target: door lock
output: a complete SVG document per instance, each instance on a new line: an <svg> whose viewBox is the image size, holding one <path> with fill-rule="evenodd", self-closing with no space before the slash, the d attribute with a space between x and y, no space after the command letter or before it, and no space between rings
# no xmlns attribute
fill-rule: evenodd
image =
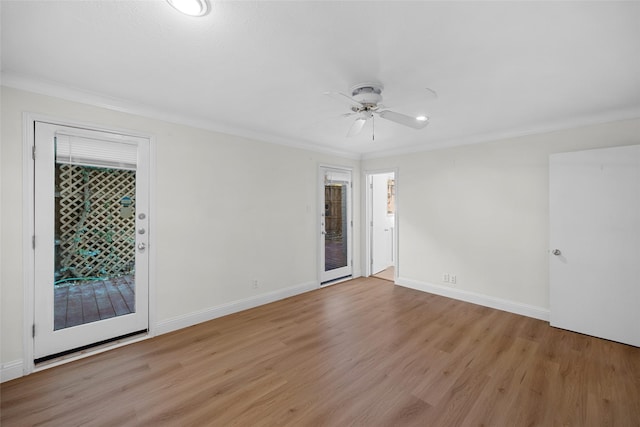
<svg viewBox="0 0 640 427"><path fill-rule="evenodd" d="M560 256L562 254L560 250L558 249L554 249L552 252L552 254L556 256Z"/></svg>
<svg viewBox="0 0 640 427"><path fill-rule="evenodd" d="M140 242L137 247L138 247L138 250L142 252L143 251L146 249L146 246L144 242Z"/></svg>

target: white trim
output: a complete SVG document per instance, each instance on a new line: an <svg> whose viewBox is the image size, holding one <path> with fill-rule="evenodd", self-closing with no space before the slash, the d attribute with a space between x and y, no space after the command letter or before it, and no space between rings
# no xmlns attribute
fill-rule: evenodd
<svg viewBox="0 0 640 427"><path fill-rule="evenodd" d="M24 297L23 330L23 354L22 367L23 375L27 375L35 371L34 358L34 341L32 337L32 327L35 315L34 310L35 285L34 278L35 258L31 243L31 239L35 232L33 191L34 187L34 163L32 159L32 148L34 144L34 122L40 122L120 134L135 137L146 138L149 142L149 212L153 214L149 216L149 273L149 286L148 293L149 313L147 338L154 336L156 327L155 323L156 315L156 240L155 236L156 178L156 141L155 136L149 134L131 130L66 119L37 113L23 112L23 220L23 280L24 286L23 293ZM94 353L87 353L77 358L85 357Z"/></svg>
<svg viewBox="0 0 640 427"><path fill-rule="evenodd" d="M158 322L156 329L157 335L168 333L231 314L253 308L287 298L310 291L318 289L319 287L318 282L308 282L301 284L235 301L223 304Z"/></svg>
<svg viewBox="0 0 640 427"><path fill-rule="evenodd" d="M152 135L148 136L149 142L149 167L148 188L149 230L151 230L148 237L149 264L148 275L148 329L147 334L149 338L155 336L157 315L157 301L156 296L157 270L156 266L157 254L157 223L156 219L157 215L156 195L157 185L157 145L156 137Z"/></svg>
<svg viewBox="0 0 640 427"><path fill-rule="evenodd" d="M620 121L636 119L640 118L640 108L631 108L629 109L610 111L583 117L553 122L549 122L527 128L513 129L483 134L457 138L436 140L427 142L423 144L400 148L387 150L383 150L362 154L361 160L380 158L384 158L415 153L447 149L460 146L471 145L542 134L559 131Z"/></svg>
<svg viewBox="0 0 640 427"><path fill-rule="evenodd" d="M23 362L23 374L27 375L34 371L34 341L32 335L32 326L34 322L34 272L35 264L34 251L31 244L31 239L35 232L34 215L34 170L35 166L32 157L32 148L35 144L34 125L36 120L35 116L29 113L23 113L23 185L23 210L22 214L23 220L23 293L24 297L23 304Z"/></svg>
<svg viewBox="0 0 640 427"><path fill-rule="evenodd" d="M321 146L311 141L305 141L293 140L275 135L230 126L204 119L195 119L190 116L164 110L155 107L80 89L67 87L54 82L37 79L9 72L2 72L1 79L3 86L61 99L148 118L236 136L326 154L357 160L361 158L360 154L344 150Z"/></svg>
<svg viewBox="0 0 640 427"><path fill-rule="evenodd" d="M450 298L475 304L525 316L545 321L549 321L549 309L494 297L473 292L438 285L406 278L398 277L395 284L405 287Z"/></svg>
<svg viewBox="0 0 640 427"><path fill-rule="evenodd" d="M64 86L58 83L30 77L10 72L2 71L0 77L2 86L81 103L124 113L132 114L148 118L251 139L351 159L360 160L389 157L420 152L430 151L520 137L618 121L640 118L640 108L629 108L552 122L548 122L526 128L514 129L450 139L442 139L408 147L365 153L360 153L321 146L311 141L302 142L246 129L242 129L203 119L199 119L122 99L80 89Z"/></svg>
<svg viewBox="0 0 640 427"><path fill-rule="evenodd" d="M16 360L14 361L8 362L1 365L0 372L0 383L12 380L23 376L23 360Z"/></svg>

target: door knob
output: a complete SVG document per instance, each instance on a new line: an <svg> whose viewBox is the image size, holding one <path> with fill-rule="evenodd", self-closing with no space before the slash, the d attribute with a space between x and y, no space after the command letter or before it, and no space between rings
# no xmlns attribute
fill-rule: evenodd
<svg viewBox="0 0 640 427"><path fill-rule="evenodd" d="M561 255L561 251L558 249L554 249L552 252L552 254L556 256L560 256Z"/></svg>

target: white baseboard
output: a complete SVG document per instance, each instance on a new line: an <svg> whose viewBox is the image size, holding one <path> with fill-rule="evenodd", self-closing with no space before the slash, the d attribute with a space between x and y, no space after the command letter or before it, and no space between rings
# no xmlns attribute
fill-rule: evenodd
<svg viewBox="0 0 640 427"><path fill-rule="evenodd" d="M549 321L549 310L545 308L521 303L476 293L474 292L451 288L406 278L399 277L395 283L398 285L417 290L447 297L488 307L521 315L546 321Z"/></svg>
<svg viewBox="0 0 640 427"><path fill-rule="evenodd" d="M14 361L5 363L1 365L0 374L0 382L4 382L12 380L23 376L23 360L16 360Z"/></svg>
<svg viewBox="0 0 640 427"><path fill-rule="evenodd" d="M191 326L220 317L266 304L320 288L317 282L308 282L303 284L283 289L228 303L179 316L166 320L158 322L154 331L155 335L163 334Z"/></svg>

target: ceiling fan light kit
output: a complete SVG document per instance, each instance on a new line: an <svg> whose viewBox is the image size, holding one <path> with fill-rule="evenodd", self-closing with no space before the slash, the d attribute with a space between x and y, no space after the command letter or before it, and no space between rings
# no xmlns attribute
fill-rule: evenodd
<svg viewBox="0 0 640 427"><path fill-rule="evenodd" d="M362 104L368 104L375 105L382 101L381 93L384 85L377 83L363 83L353 86L351 89L352 94L352 98L356 101Z"/></svg>
<svg viewBox="0 0 640 427"><path fill-rule="evenodd" d="M360 133L365 124L369 119L374 120L374 114L386 120L415 129L422 129L428 125L428 118L425 114L414 117L393 111L389 110L381 103L383 98L382 93L384 87L381 83L373 82L366 82L355 85L351 88L351 96L337 92L326 92L325 94L341 101L348 101L350 105L351 113L347 113L345 116L357 115L358 116L347 133L347 137L352 137ZM427 91L435 97L437 97L436 92L428 88Z"/></svg>
<svg viewBox="0 0 640 427"><path fill-rule="evenodd" d="M210 11L210 6L208 0L166 0L170 5L180 12L186 15L194 17L199 17L204 16Z"/></svg>

